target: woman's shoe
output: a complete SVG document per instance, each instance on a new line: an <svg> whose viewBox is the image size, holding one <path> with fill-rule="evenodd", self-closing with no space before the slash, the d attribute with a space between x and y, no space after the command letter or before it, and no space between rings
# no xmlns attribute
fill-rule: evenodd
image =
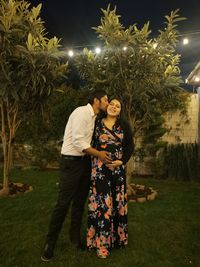
<svg viewBox="0 0 200 267"><path fill-rule="evenodd" d="M105 255L98 255L98 258L103 259L107 258L109 256Z"/></svg>
<svg viewBox="0 0 200 267"><path fill-rule="evenodd" d="M106 254L107 253L103 254L97 254L98 258L102 258L103 259L107 258L110 254L109 252Z"/></svg>

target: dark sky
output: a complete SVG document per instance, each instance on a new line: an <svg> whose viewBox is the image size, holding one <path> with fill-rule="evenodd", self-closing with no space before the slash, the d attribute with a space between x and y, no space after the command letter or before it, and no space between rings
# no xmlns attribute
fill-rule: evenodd
<svg viewBox="0 0 200 267"><path fill-rule="evenodd" d="M94 31L91 27L100 25L100 19L102 15L101 8L106 8L110 2L112 8L116 5L118 14L121 15L121 21L124 26L128 26L136 23L140 28L145 22L150 21L150 28L152 29L154 36L163 26L164 20L164 16L170 13L170 11L180 8L180 15L187 18L187 20L179 23L179 30L181 34L185 34L189 37L190 41L189 45L183 47L180 36L180 43L178 46L178 51L182 56L182 61L181 65L183 77L185 78L200 59L200 0L140 0L136 1L130 0L112 0L110 1L104 0L43 0L29 0L34 6L41 2L43 6L41 16L45 22L45 25L50 37L56 36L62 39L61 44L65 47L70 47L95 45L98 44L98 40Z"/></svg>

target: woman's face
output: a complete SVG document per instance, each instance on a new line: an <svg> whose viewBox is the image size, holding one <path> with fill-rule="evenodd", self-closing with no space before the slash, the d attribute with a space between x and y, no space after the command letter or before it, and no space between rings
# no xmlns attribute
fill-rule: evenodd
<svg viewBox="0 0 200 267"><path fill-rule="evenodd" d="M111 100L108 106L107 110L107 114L114 117L118 117L120 115L121 109L121 103L116 99L112 99L114 100Z"/></svg>

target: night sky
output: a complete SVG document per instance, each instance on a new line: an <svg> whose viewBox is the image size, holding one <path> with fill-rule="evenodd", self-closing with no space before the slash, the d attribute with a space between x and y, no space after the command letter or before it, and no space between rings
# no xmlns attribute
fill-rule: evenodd
<svg viewBox="0 0 200 267"><path fill-rule="evenodd" d="M200 59L200 0L141 0L137 1L129 0L113 0L109 1L105 0L74 0L70 1L64 0L48 0L28 0L34 5L41 3L43 4L41 16L45 23L46 29L50 37L56 36L62 39L61 43L63 47L70 47L74 48L78 46L94 46L98 44L98 40L95 31L91 29L91 27L100 25L100 19L102 15L101 8L106 9L110 2L112 8L116 5L118 14L121 15L121 22L125 27L136 23L140 28L145 22L150 21L150 28L154 37L158 32L158 30L163 28L164 24L164 16L170 13L170 11L180 8L180 15L187 18L187 20L179 23L179 27L178 28L181 34L186 34L182 37L180 37L180 42L178 45L178 51L182 56L181 67L183 78L186 78ZM182 38L187 36L190 40L190 43L186 46L182 46Z"/></svg>

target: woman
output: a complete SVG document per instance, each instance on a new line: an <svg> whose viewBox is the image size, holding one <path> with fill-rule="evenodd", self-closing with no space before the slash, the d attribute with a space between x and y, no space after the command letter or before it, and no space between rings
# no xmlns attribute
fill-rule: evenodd
<svg viewBox="0 0 200 267"><path fill-rule="evenodd" d="M105 164L96 157L93 158L92 163L92 168L91 183L89 195L89 206L87 237L87 245L88 249L96 249L98 257L105 258L110 254L111 248L115 247L119 248L127 245L128 241L127 214L127 204L126 183L125 166L131 156L133 149L132 132L129 124L121 119L120 116L122 112L121 102L117 99L112 99L107 109L107 116L96 123L94 138L94 146L99 150L105 150L110 152L112 162L108 164Z"/></svg>

